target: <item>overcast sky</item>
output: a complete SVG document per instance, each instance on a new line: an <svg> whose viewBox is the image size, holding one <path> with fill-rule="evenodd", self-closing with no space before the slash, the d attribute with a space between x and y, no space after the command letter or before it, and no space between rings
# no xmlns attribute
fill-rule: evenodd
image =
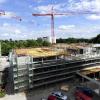
<svg viewBox="0 0 100 100"><path fill-rule="evenodd" d="M99 14L78 14L66 16L55 16L55 34L57 38L66 38L70 37L85 38L90 38L95 36L100 33L100 0L0 0L0 11L4 10L6 13L6 15L4 16L0 16L0 39L10 39L8 38L17 39L33 39L38 37L47 36L51 36L51 24L50 20L51 21L49 16L45 16L37 17L32 16L32 13L41 13L45 14L46 13L50 13L51 11L52 5L54 8L54 12L56 13L60 13L75 12L75 13L79 12L83 13L86 11L92 12L96 12ZM14 18L11 18L15 16L20 16L22 19L21 23L18 19Z"/></svg>

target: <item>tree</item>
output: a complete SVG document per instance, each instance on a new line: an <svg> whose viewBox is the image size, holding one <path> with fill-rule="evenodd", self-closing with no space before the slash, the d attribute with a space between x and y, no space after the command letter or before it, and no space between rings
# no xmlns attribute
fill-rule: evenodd
<svg viewBox="0 0 100 100"><path fill-rule="evenodd" d="M50 46L50 43L46 41L43 41L43 44L41 45L46 46Z"/></svg>
<svg viewBox="0 0 100 100"><path fill-rule="evenodd" d="M90 42L95 43L100 43L100 34L90 40Z"/></svg>
<svg viewBox="0 0 100 100"><path fill-rule="evenodd" d="M12 49L11 45L9 43L1 42L1 49L2 55L8 55L10 50Z"/></svg>
<svg viewBox="0 0 100 100"><path fill-rule="evenodd" d="M52 44L48 43L50 42L44 41L40 38L41 39L33 40L15 40L15 41L11 39L9 40L0 40L1 44L1 51L3 55L8 55L10 50L16 48L20 48L35 47L45 46L49 46ZM100 34L95 37L91 39L87 39L81 38L77 39L79 38L73 38L61 39L63 38L57 39L57 43L75 43L84 42L89 43L87 42L92 43L100 43Z"/></svg>

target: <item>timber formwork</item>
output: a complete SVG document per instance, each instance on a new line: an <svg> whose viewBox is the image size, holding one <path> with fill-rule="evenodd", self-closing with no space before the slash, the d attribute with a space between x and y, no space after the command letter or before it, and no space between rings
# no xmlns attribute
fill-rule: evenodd
<svg viewBox="0 0 100 100"><path fill-rule="evenodd" d="M19 65L15 64L12 66L13 70L13 80L14 92L22 91L28 89L45 85L55 83L66 80L74 78L75 76L76 71L78 71L84 68L94 65L100 64L100 58L96 58L94 59L89 59L73 61L68 61L60 59L54 59L49 61L39 62L34 63L34 62L29 63L25 65Z"/></svg>

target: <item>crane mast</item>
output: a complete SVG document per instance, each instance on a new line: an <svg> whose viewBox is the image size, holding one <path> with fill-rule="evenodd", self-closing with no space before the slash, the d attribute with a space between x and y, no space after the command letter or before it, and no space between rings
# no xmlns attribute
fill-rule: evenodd
<svg viewBox="0 0 100 100"><path fill-rule="evenodd" d="M51 31L52 43L53 45L56 41L54 40L56 39L54 31L54 15L52 13L51 18Z"/></svg>
<svg viewBox="0 0 100 100"><path fill-rule="evenodd" d="M52 8L52 12L51 13L41 14L31 14L34 16L50 16L51 18L51 34L52 44L55 44L56 43L55 38L56 40L54 29L54 16L57 15L57 14L53 12L53 6ZM58 15L59 15L59 14L58 13Z"/></svg>

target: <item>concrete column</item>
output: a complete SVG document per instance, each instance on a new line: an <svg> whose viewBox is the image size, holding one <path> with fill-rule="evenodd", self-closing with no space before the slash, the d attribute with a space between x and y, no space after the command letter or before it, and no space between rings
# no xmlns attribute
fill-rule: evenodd
<svg viewBox="0 0 100 100"><path fill-rule="evenodd" d="M42 59L42 64L43 62L43 57Z"/></svg>
<svg viewBox="0 0 100 100"><path fill-rule="evenodd" d="M30 63L34 62L33 61L33 58L30 56L29 55Z"/></svg>
<svg viewBox="0 0 100 100"><path fill-rule="evenodd" d="M56 59L57 61L57 57L56 55Z"/></svg>

